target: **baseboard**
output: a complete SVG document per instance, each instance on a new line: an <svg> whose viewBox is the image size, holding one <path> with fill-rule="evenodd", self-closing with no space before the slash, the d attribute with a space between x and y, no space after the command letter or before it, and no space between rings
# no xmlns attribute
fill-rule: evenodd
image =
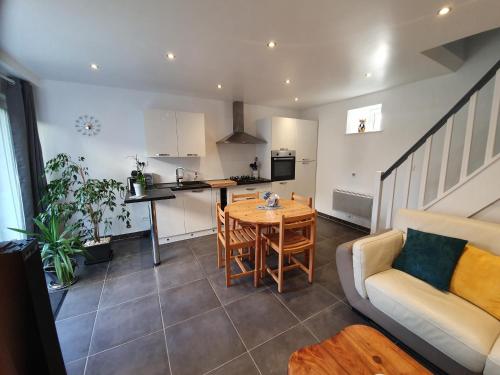
<svg viewBox="0 0 500 375"><path fill-rule="evenodd" d="M318 211L318 216L323 218L334 222L360 231L367 233L370 233L370 228L369 228L353 223L347 221L327 214Z"/></svg>
<svg viewBox="0 0 500 375"><path fill-rule="evenodd" d="M126 233L118 235L113 235L112 238L113 241L117 241L135 238L149 237L150 235L150 231L148 230L143 230L145 231L140 231L128 233Z"/></svg>
<svg viewBox="0 0 500 375"><path fill-rule="evenodd" d="M159 242L160 244L164 244L176 242L195 238L210 235L216 233L217 229L216 228L212 228L210 229L196 232L192 232L184 234L168 237L161 237L159 238Z"/></svg>

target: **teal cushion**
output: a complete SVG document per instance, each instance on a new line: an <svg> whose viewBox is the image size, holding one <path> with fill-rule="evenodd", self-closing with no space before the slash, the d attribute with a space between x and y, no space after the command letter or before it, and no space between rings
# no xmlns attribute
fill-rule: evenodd
<svg viewBox="0 0 500 375"><path fill-rule="evenodd" d="M467 243L465 240L424 232L408 228L407 238L405 243L401 252L394 262L392 267L407 273L428 283L438 289L448 291L455 267Z"/></svg>

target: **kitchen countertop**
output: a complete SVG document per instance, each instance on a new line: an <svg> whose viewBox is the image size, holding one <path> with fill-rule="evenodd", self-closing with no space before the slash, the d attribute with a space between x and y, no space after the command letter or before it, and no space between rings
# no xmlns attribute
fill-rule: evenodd
<svg viewBox="0 0 500 375"><path fill-rule="evenodd" d="M153 185L153 188L158 190L165 189L169 189L173 191L180 191L187 190L202 189L211 188L211 185L204 181L185 181L181 183L171 182L173 183L158 183Z"/></svg>
<svg viewBox="0 0 500 375"><path fill-rule="evenodd" d="M231 186L235 186L237 185L236 181L235 181L228 179L218 179L216 180L211 180L205 181L213 188L222 188Z"/></svg>
<svg viewBox="0 0 500 375"><path fill-rule="evenodd" d="M149 189L145 190L145 195L139 198L135 198L127 191L124 202L126 203L147 202L159 200L174 199L176 198L171 189L165 188L158 189L152 188L154 189Z"/></svg>

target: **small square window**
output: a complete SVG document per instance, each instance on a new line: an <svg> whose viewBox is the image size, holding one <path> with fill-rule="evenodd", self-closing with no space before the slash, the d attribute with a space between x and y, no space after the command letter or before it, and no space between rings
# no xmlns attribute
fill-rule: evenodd
<svg viewBox="0 0 500 375"><path fill-rule="evenodd" d="M353 134L371 132L382 131L381 124L382 116L381 112L382 108L382 104L373 105L349 110L347 114L346 134Z"/></svg>

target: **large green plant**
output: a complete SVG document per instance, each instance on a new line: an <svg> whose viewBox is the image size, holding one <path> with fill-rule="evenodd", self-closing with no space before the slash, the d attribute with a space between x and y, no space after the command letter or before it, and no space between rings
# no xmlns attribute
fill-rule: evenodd
<svg viewBox="0 0 500 375"><path fill-rule="evenodd" d="M40 219L45 222L47 217L58 216L65 220L74 219L79 228L81 237L92 239L95 243L99 243L101 238L100 223L104 223L105 233L111 226L114 218L124 222L130 228L130 214L124 203L117 204L117 194L124 194L126 189L122 183L112 179L95 179L89 177L88 168L84 165L85 157L78 157L76 162L67 154L61 153L46 163L45 172L50 180L46 193L41 202L46 208ZM118 208L118 212L113 218L112 214Z"/></svg>
<svg viewBox="0 0 500 375"><path fill-rule="evenodd" d="M75 267L73 263L75 256L80 254L85 255L85 251L80 240L78 235L75 234L76 224L71 225L62 230L63 225L58 216L50 216L45 223L38 219L34 218L34 222L38 230L36 234L25 230L10 228L15 231L26 234L28 236L37 239L41 247L41 256L44 268L49 270L53 269L56 274L57 278L62 285L70 285L74 278Z"/></svg>

